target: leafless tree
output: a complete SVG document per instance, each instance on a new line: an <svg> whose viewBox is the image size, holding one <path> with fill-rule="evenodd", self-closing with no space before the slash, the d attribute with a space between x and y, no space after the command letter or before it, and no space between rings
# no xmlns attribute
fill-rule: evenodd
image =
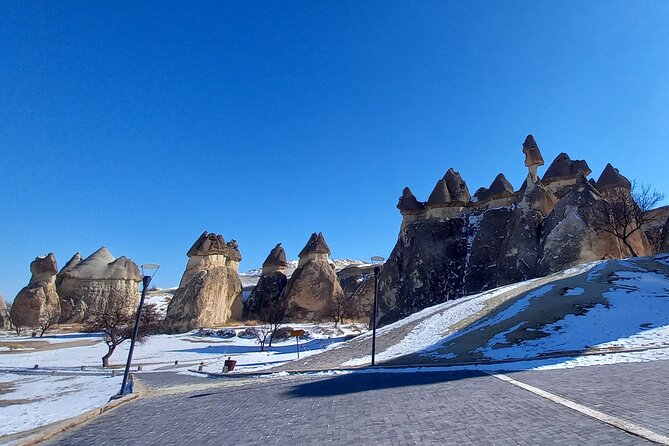
<svg viewBox="0 0 669 446"><path fill-rule="evenodd" d="M616 188L609 191L599 206L594 209L594 219L597 229L611 234L620 239L629 250L633 258L639 255L630 243L630 237L635 233L641 230L643 226L660 218L659 214L651 212L660 201L664 200L664 195L648 185L639 186L633 181L631 191L624 188Z"/></svg>
<svg viewBox="0 0 669 446"><path fill-rule="evenodd" d="M12 329L18 337L23 333L23 331L27 324L25 323L24 318L18 311L12 312L8 310L9 318Z"/></svg>
<svg viewBox="0 0 669 446"><path fill-rule="evenodd" d="M44 310L40 315L39 319L38 324L39 337L41 338L46 332L48 330L58 323L60 315L60 311L58 311L52 306L47 306Z"/></svg>
<svg viewBox="0 0 669 446"><path fill-rule="evenodd" d="M334 322L336 329L339 323L343 324L345 318L350 317L353 311L353 299L348 297L344 293L336 294L333 299L329 305L329 309L328 313Z"/></svg>
<svg viewBox="0 0 669 446"><path fill-rule="evenodd" d="M109 359L117 347L126 340L131 338L134 328L136 316L132 300L124 299L116 299L112 297L104 310L93 312L85 324L85 330L89 332L102 332L104 340L108 348L107 352L102 358L103 367L109 367ZM145 304L143 307L137 339L141 344L149 336L156 333L160 326L160 317L155 304Z"/></svg>
<svg viewBox="0 0 669 446"><path fill-rule="evenodd" d="M258 313L257 317L258 321L262 323L261 327L266 327L269 331L268 338L266 338L269 347L271 347L275 333L284 322L286 313L286 301L281 296L278 299L266 301ZM261 345L261 352L264 348L264 341Z"/></svg>
<svg viewBox="0 0 669 446"><path fill-rule="evenodd" d="M269 340L271 344L271 337L275 330L272 324L262 324L254 327L253 334L257 342L259 343L261 352L265 350L265 346Z"/></svg>

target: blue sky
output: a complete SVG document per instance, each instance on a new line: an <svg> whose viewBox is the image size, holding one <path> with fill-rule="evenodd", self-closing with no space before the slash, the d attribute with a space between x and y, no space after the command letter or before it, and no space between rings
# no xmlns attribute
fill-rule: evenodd
<svg viewBox="0 0 669 446"><path fill-rule="evenodd" d="M242 270L258 266L276 242L283 242L289 257L294 259L313 231L323 231L335 257L362 258L391 253L401 220L395 205L403 187L409 185L420 199L426 199L437 180L451 165L460 171L473 193L503 171L517 189L526 175L520 146L528 133L534 134L548 164L561 150L590 163L595 179L608 161L628 175L668 193L667 159L669 134L669 1L504 1L467 2L309 1L275 2L53 2L3 1L0 18L0 291L9 301L30 278L29 263L38 255L54 252L61 267L76 250L86 256L104 244L116 256L126 255L139 263L159 262L158 286L176 286L185 267L187 250L204 229L238 241L243 255Z"/></svg>

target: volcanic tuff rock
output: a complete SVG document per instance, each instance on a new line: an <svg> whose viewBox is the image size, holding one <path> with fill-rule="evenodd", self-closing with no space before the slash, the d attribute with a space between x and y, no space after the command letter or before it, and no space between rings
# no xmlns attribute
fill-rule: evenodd
<svg viewBox="0 0 669 446"><path fill-rule="evenodd" d="M469 202L471 198L469 190L466 182L462 179L461 175L452 168L449 168L444 177L450 195L453 201L464 203Z"/></svg>
<svg viewBox="0 0 669 446"><path fill-rule="evenodd" d="M288 281L287 277L283 271L288 264L285 251L279 242L271 251L262 266L262 275L249 297L244 306L244 317L248 319L257 319L261 320L266 319L278 314L284 314L287 307L287 302L284 297L283 293Z"/></svg>
<svg viewBox="0 0 669 446"><path fill-rule="evenodd" d="M58 271L54 253L50 253L43 257L38 257L31 263L30 268L32 274L29 285L23 288L17 295L11 307L11 318L16 324L26 327L38 327L42 318L56 319L57 320L61 312L60 303L55 284L56 275Z"/></svg>
<svg viewBox="0 0 669 446"><path fill-rule="evenodd" d="M103 311L110 300L127 302L134 307L139 300L138 291L142 275L137 265L125 256L115 258L106 247L102 247L82 261L78 252L58 274L57 281L62 310L60 319L61 323L75 323L84 322L94 312Z"/></svg>
<svg viewBox="0 0 669 446"><path fill-rule="evenodd" d="M632 186L630 181L626 178L615 168L609 163L608 163L597 181L597 188L600 192L604 192L610 189L621 188L630 190Z"/></svg>
<svg viewBox="0 0 669 446"><path fill-rule="evenodd" d="M188 251L189 260L178 288L168 306L165 321L165 329L169 332L184 332L197 328L222 325L230 320L241 320L243 307L242 296L242 285L237 271L241 256L236 242L232 241L226 244L222 236L205 231Z"/></svg>
<svg viewBox="0 0 669 446"><path fill-rule="evenodd" d="M591 171L584 160L571 160L567 154L560 154L551 165L543 179L532 179L533 169L544 161L534 139L530 134L523 145L529 175L520 191L515 192L500 174L489 189L481 188L476 195L477 201L469 201L456 208L450 203L439 205L443 200L442 184L438 183L427 208L405 189L399 205L403 218L397 243L380 273L380 323L387 324L429 306L454 298L558 271L582 262L629 255L627 249L614 237L598 228L593 217L595 210L605 199L600 192L586 177ZM602 188L630 184L625 178L608 165L600 179ZM644 232L638 231L632 244L640 255L652 255ZM489 205L493 188L497 196L507 196ZM411 212L406 212L407 206L402 206L411 199Z"/></svg>
<svg viewBox="0 0 669 446"><path fill-rule="evenodd" d="M0 329L5 330L9 330L11 326L9 308L1 293L0 296Z"/></svg>
<svg viewBox="0 0 669 446"><path fill-rule="evenodd" d="M483 201L514 196L514 191L513 187L502 173L499 173L492 183L489 188L482 187L477 190L475 194L476 201Z"/></svg>
<svg viewBox="0 0 669 446"><path fill-rule="evenodd" d="M343 301L345 297L334 268L329 261L330 250L321 233L313 233L305 247L300 253L298 266L288 282L284 291L288 306L288 317L303 320L319 320L330 317L337 303Z"/></svg>
<svg viewBox="0 0 669 446"><path fill-rule="evenodd" d="M344 314L346 318L365 319L369 318L372 313L372 308L374 296L374 280L373 265L365 264L361 265L351 265L336 272L345 296L344 306L345 310Z"/></svg>

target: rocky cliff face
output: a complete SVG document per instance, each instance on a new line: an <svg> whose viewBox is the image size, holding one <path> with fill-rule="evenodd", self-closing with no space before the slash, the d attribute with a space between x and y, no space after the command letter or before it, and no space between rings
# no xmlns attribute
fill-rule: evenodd
<svg viewBox="0 0 669 446"><path fill-rule="evenodd" d="M332 317L333 308L345 299L344 294L335 271L334 266L329 263L330 250L322 234L313 233L306 245L299 255L299 265L288 282L284 291L288 306L288 317L294 320L323 320Z"/></svg>
<svg viewBox="0 0 669 446"><path fill-rule="evenodd" d="M60 303L55 284L56 276L58 269L54 253L51 253L43 257L38 257L30 264L31 276L30 283L18 293L11 307L11 317L14 322L24 327L39 327L41 319L45 318L58 320L61 312Z"/></svg>
<svg viewBox="0 0 669 446"><path fill-rule="evenodd" d="M248 319L263 320L267 320L271 319L275 316L284 315L287 308L287 302L283 292L288 282L288 279L284 271L288 264L286 257L285 251L279 242L271 251L262 266L262 274L257 284L251 293L244 306L244 318Z"/></svg>
<svg viewBox="0 0 669 446"><path fill-rule="evenodd" d="M372 309L374 294L374 280L373 265L363 264L365 265L351 265L337 272L340 283L345 296L345 318L364 319L368 319L372 313Z"/></svg>
<svg viewBox="0 0 669 446"><path fill-rule="evenodd" d="M584 160L571 160L566 153L560 153L551 164L543 178L539 178L537 168L543 164L543 158L534 138L530 134L523 145L528 175L521 189L515 192L504 176L499 174L489 188L479 188L472 201L467 198L467 186L458 173L450 169L444 179L440 180L427 203L419 202L407 187L404 191L398 205L403 218L397 243L380 274L380 324L386 324L407 316L426 307L465 295L551 273L579 263L606 258L627 256L630 252L613 236L599 229L593 214L606 198L606 191L618 187L629 187L629 181L608 165L596 185L586 179L591 172ZM652 250L643 232L639 230L633 242L641 255L650 255Z"/></svg>
<svg viewBox="0 0 669 446"><path fill-rule="evenodd" d="M167 309L165 328L168 332L185 332L199 327L219 326L230 320L241 320L243 308L242 295L242 285L237 271L241 256L236 241L226 243L222 236L204 231L188 252L189 260L179 286Z"/></svg>
<svg viewBox="0 0 669 446"><path fill-rule="evenodd" d="M55 279L62 309L60 323L78 323L86 321L92 312L103 311L111 299L115 300L132 303L133 307L137 305L139 298L138 291L142 276L139 269L135 263L124 256L116 258L105 247L101 248L82 261L78 253L68 262Z"/></svg>

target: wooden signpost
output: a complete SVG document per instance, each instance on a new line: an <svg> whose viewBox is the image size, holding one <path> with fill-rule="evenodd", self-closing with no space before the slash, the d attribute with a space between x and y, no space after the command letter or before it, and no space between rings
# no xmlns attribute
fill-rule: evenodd
<svg viewBox="0 0 669 446"><path fill-rule="evenodd" d="M292 330L291 332L291 336L296 338L297 359L299 359L299 337L305 334L305 331L302 329L298 329L296 330Z"/></svg>

